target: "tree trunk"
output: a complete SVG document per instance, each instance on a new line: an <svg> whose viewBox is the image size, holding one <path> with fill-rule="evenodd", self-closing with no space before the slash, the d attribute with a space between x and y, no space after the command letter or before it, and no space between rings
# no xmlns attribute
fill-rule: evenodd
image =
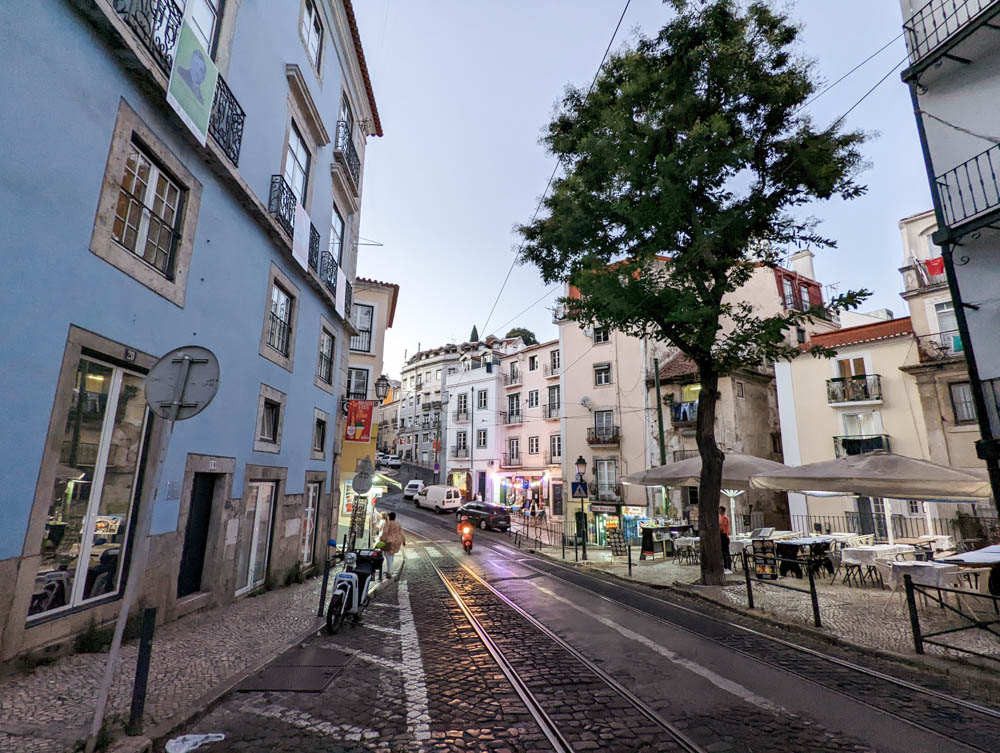
<svg viewBox="0 0 1000 753"><path fill-rule="evenodd" d="M701 546L701 582L705 585L723 585L725 580L719 525L719 513L724 455L715 441L715 416L718 397L718 373L710 366L699 366L701 385L698 402L698 412L696 426L696 439L702 463L699 491L699 531Z"/></svg>

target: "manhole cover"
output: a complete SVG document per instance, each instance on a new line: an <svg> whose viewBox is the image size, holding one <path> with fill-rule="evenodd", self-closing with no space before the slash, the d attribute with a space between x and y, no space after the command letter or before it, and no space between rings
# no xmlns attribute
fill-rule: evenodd
<svg viewBox="0 0 1000 753"><path fill-rule="evenodd" d="M277 691L300 692L322 692L343 669L353 656L337 649L312 647L297 647L287 651L264 668L245 680L237 687L237 691Z"/></svg>

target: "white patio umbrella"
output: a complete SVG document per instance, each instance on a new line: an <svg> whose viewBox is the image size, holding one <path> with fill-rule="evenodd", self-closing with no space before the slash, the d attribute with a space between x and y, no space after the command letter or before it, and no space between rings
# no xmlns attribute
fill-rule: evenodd
<svg viewBox="0 0 1000 753"><path fill-rule="evenodd" d="M626 483L648 486L699 486L702 464L700 455L624 476L622 480ZM769 474L784 470L787 466L771 460L733 452L726 452L724 459L722 473L722 488L726 490L748 490L751 476L759 474Z"/></svg>
<svg viewBox="0 0 1000 753"><path fill-rule="evenodd" d="M839 494L935 501L974 501L990 498L990 486L987 474L977 469L958 469L915 458L889 453L874 453L851 456L756 474L750 480L750 488L808 493L813 492L835 492ZM885 509L888 535L892 543L891 504L887 502Z"/></svg>

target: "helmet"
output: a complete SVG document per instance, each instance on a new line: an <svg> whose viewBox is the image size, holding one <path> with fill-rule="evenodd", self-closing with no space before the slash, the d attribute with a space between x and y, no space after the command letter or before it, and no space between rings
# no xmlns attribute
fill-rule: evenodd
<svg viewBox="0 0 1000 753"><path fill-rule="evenodd" d="M462 515L460 520L464 522L468 520L468 518L466 515Z"/></svg>

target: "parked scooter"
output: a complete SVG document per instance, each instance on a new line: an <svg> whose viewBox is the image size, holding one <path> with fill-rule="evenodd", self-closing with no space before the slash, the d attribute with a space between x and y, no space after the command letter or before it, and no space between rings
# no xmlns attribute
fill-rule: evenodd
<svg viewBox="0 0 1000 753"><path fill-rule="evenodd" d="M346 617L352 614L355 624L359 622L362 614L370 600L370 590L374 579L373 574L382 570L383 556L380 550L373 549L363 549L356 552L349 552L344 556L345 566L344 570L335 576L333 591L326 617L327 632L332 635L338 632Z"/></svg>

